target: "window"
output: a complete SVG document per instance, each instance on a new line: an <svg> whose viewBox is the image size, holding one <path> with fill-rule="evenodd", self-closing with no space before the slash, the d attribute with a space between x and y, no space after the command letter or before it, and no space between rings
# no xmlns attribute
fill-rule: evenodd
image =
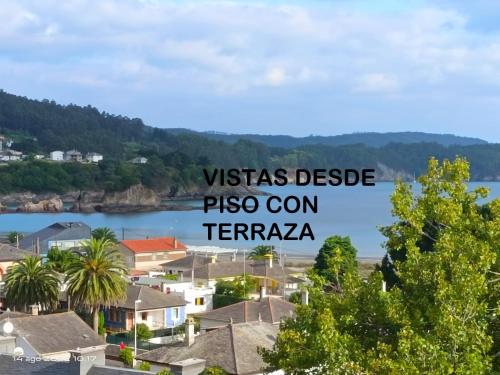
<svg viewBox="0 0 500 375"><path fill-rule="evenodd" d="M198 297L196 298L195 299L195 304L196 306L200 306L204 305L204 297Z"/></svg>
<svg viewBox="0 0 500 375"><path fill-rule="evenodd" d="M179 317L180 313L179 308L173 308L172 311L172 316L174 321L180 320L179 319Z"/></svg>
<svg viewBox="0 0 500 375"><path fill-rule="evenodd" d="M147 321L148 313L146 312L142 312L141 317L141 318L143 321Z"/></svg>
<svg viewBox="0 0 500 375"><path fill-rule="evenodd" d="M113 307L109 309L109 320L113 322L117 322L121 321L121 316L120 311Z"/></svg>

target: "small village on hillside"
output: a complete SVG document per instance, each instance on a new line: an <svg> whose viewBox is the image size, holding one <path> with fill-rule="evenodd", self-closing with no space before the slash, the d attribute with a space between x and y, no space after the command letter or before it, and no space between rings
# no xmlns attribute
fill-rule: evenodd
<svg viewBox="0 0 500 375"><path fill-rule="evenodd" d="M0 245L0 325L4 333L0 338L0 356L16 355L20 358L36 358L34 365L16 361L0 361L0 373L15 373L25 366L27 373L34 374L41 370L56 374L118 374L168 374L185 375L198 374L204 371L208 374L261 374L264 364L258 352L259 347L269 348L273 346L281 320L294 316L297 304L308 304L308 292L303 288L308 282L303 269L286 267L282 256L269 246L261 246L249 251L209 246L189 246L176 237L168 237L118 240L109 228L92 229L83 222L56 222L33 233L12 232ZM79 253L82 263L75 268L70 265Z"/></svg>

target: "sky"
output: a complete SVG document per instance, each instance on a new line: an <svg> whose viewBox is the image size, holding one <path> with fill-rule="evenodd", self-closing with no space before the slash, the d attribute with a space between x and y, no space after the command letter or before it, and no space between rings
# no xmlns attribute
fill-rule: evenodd
<svg viewBox="0 0 500 375"><path fill-rule="evenodd" d="M118 0L12 1L0 0L0 88L8 92L37 99L52 99L62 104L92 105L106 112L142 118L146 124L161 127L178 127L234 133L285 134L297 136L338 134L368 131L386 132L410 130L478 137L500 143L500 2L495 0L459 1L389 0L219 1Z"/></svg>

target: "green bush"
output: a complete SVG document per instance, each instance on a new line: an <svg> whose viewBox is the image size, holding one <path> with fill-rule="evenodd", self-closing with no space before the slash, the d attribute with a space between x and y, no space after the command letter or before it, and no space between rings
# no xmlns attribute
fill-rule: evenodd
<svg viewBox="0 0 500 375"><path fill-rule="evenodd" d="M157 373L156 375L173 375L173 373L168 369L163 369L158 372Z"/></svg>
<svg viewBox="0 0 500 375"><path fill-rule="evenodd" d="M144 371L149 371L151 370L151 366L149 362L145 361L143 361L143 363L142 361L138 367L139 370Z"/></svg>
<svg viewBox="0 0 500 375"><path fill-rule="evenodd" d="M119 358L126 366L131 367L133 366L133 351L131 348L127 347L123 349L122 349L120 353Z"/></svg>
<svg viewBox="0 0 500 375"><path fill-rule="evenodd" d="M153 333L152 333L147 325L143 323L139 323L138 325L137 323L137 339L139 340L146 341L152 338L153 337ZM128 334L130 340L134 340L134 327L132 327Z"/></svg>

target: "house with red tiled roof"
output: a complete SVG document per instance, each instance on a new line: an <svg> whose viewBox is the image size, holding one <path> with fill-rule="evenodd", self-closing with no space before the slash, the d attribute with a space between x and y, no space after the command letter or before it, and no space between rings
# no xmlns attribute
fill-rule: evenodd
<svg viewBox="0 0 500 375"><path fill-rule="evenodd" d="M119 243L118 248L125 258L128 268L136 270L162 270L161 264L185 257L188 248L174 237L160 237L158 238L153 238L134 240L124 240Z"/></svg>

